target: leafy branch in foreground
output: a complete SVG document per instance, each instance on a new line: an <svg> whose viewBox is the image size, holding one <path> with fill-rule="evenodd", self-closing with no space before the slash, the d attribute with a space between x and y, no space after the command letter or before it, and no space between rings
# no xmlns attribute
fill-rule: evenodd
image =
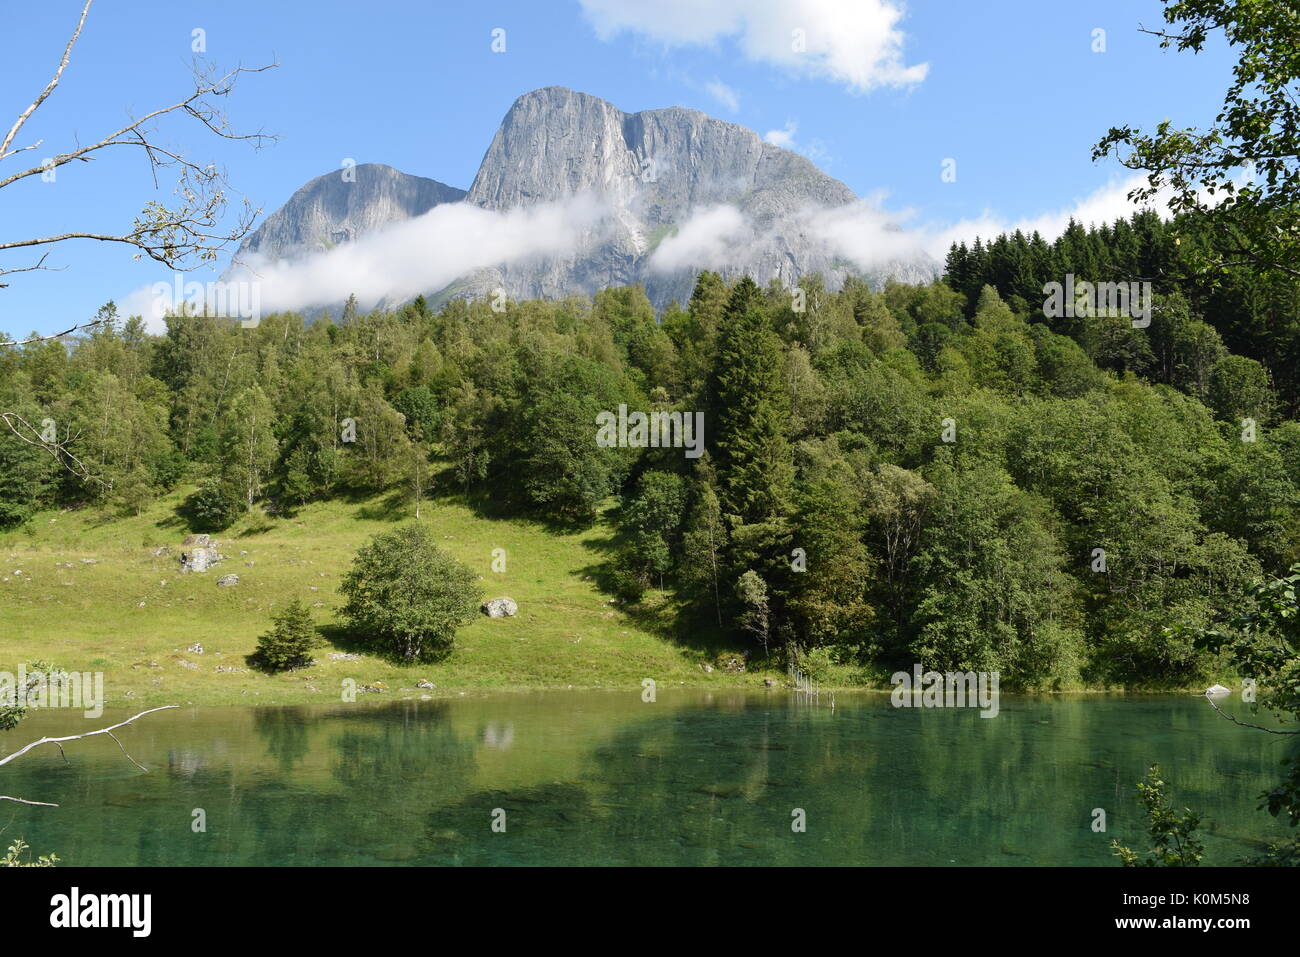
<svg viewBox="0 0 1300 957"><path fill-rule="evenodd" d="M1111 847L1126 867L1183 867L1200 865L1204 850L1203 844L1194 836L1201 820L1196 813L1185 807L1180 814L1171 807L1165 797L1165 785L1157 765L1152 765L1148 770L1145 780L1138 785L1139 797L1147 815L1152 846L1146 859L1117 840L1112 841Z"/></svg>
<svg viewBox="0 0 1300 957"><path fill-rule="evenodd" d="M1300 581L1300 565L1292 565L1288 575L1258 582L1249 588L1244 609L1217 628L1181 629L1192 635L1197 648L1214 653L1226 652L1236 668L1259 689L1259 700L1251 705L1255 712L1261 707L1279 717L1300 722L1300 602L1296 599ZM1267 809L1272 816L1286 820L1293 829L1300 825L1300 754L1293 750L1282 762L1286 770L1281 784L1261 796L1261 809ZM1292 837L1286 841L1273 843L1266 854L1248 861L1258 865L1300 865L1300 838ZM1297 735L1300 730L1273 729L1240 721L1210 701L1215 710L1237 725L1274 734Z"/></svg>
<svg viewBox="0 0 1300 957"><path fill-rule="evenodd" d="M1144 204L1167 192L1171 211L1190 214L1215 251L1204 256L1200 267L1212 271L1245 264L1293 277L1300 276L1300 99L1300 59L1294 54L1300 43L1300 15L1289 0L1179 0L1167 3L1163 16L1170 29L1143 31L1159 37L1161 47L1199 53L1213 36L1220 35L1239 56L1220 111L1209 128L1179 128L1166 118L1150 133L1125 126L1112 128L1093 150L1094 159L1113 155L1127 168L1148 172L1147 184L1132 191L1130 199Z"/></svg>
<svg viewBox="0 0 1300 957"><path fill-rule="evenodd" d="M16 839L14 843L9 846L5 855L0 858L0 867L53 867L61 860L53 854L39 856L35 860L31 860L30 853L30 846L21 839Z"/></svg>

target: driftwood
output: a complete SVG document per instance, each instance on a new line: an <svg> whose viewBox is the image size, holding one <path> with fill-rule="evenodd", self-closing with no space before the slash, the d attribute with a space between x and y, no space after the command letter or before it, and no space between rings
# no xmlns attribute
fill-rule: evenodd
<svg viewBox="0 0 1300 957"><path fill-rule="evenodd" d="M102 735L106 735L114 740L127 758L137 767L146 772L149 770L132 758L120 741L112 732L133 722L146 715L160 711L175 709L177 705L167 705L143 711L123 721L108 727L84 733L57 737L48 736L35 741L0 759L0 767L44 744L55 744L67 761L62 745L66 742ZM0 795L0 801L7 801L28 805L58 807L55 803L34 801L4 795Z"/></svg>

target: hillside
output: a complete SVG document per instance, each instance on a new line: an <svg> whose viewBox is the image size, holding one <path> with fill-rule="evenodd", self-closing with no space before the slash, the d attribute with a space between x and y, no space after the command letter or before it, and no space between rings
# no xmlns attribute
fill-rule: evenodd
<svg viewBox="0 0 1300 957"><path fill-rule="evenodd" d="M405 517L386 497L312 504L291 519L277 520L253 513L218 537L225 560L206 573L179 574L178 546L185 534L174 514L179 493L158 500L140 516L103 521L89 511L40 513L23 529L0 533L0 602L4 605L6 667L37 659L50 660L72 671L104 671L108 707L164 704L292 703L337 700L343 679L354 678L360 687L381 682L391 690L371 697L449 696L489 688L564 687L620 687L639 695L641 679L652 676L659 684L761 684L761 677L702 671L705 651L678 646L612 606L588 574L610 532L602 524L576 534L557 533L533 522L483 519L460 503L425 504L421 519L436 529L447 551L483 575L484 596L510 595L519 603L519 615L510 619L481 619L460 632L451 659L438 664L401 666L364 653L359 660L331 660L329 655L356 651L334 628L338 583L359 544ZM307 601L331 643L317 653L315 666L281 676L264 676L245 663L273 612L295 596ZM492 548L507 548L507 572L491 572ZM218 587L219 576L238 574L238 586ZM421 677L436 683L434 691L414 688ZM197 643L204 647L202 656L186 650Z"/></svg>

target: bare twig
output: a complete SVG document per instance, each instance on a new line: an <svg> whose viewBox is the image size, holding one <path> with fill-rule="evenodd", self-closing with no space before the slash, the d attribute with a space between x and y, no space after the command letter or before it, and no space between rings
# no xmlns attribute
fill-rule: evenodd
<svg viewBox="0 0 1300 957"><path fill-rule="evenodd" d="M19 340L0 341L0 347L19 346L61 338L77 331L96 327L108 321L107 319L100 319L75 325L64 331L47 335L38 335Z"/></svg>
<svg viewBox="0 0 1300 957"><path fill-rule="evenodd" d="M177 709L178 705L168 705L154 708L141 712L123 721L105 728L79 734L56 737L47 736L35 741L0 759L0 766L5 765L37 747L51 743L57 744L106 734L111 736L111 732L134 722L144 716L161 711Z"/></svg>
<svg viewBox="0 0 1300 957"><path fill-rule="evenodd" d="M1294 730L1272 729L1257 725L1246 723L1239 720L1233 716L1224 712L1210 696L1206 695L1206 699L1217 712L1223 717L1240 726L1273 734L1288 735L1300 735L1300 731Z"/></svg>
<svg viewBox="0 0 1300 957"><path fill-rule="evenodd" d="M8 801L25 805L42 806L59 807L57 803L33 801L4 795L0 795L0 801Z"/></svg>
<svg viewBox="0 0 1300 957"><path fill-rule="evenodd" d="M131 147L144 151L155 187L159 185L158 168L177 168L179 175L174 206L155 200L148 201L129 229L121 232L95 232L76 229L47 235L0 241L0 251L53 245L79 239L127 245L172 269L187 270L214 259L223 247L246 236L259 212L245 198L236 221L222 228L232 191L225 173L214 165L197 162L153 140L159 120L173 114L197 121L209 132L229 141L249 141L256 149L278 138L262 130L250 133L236 132L216 98L230 95L241 75L273 69L277 63L252 68L240 65L224 73L203 60L195 60L192 92L169 104L147 112L89 144L54 154L38 164L0 177L0 189L29 177L47 174L74 161L91 162L98 152L116 147ZM0 162L41 144L10 148L25 123L44 104L59 83L87 19L92 0L85 0L79 20L51 81L19 116L0 143ZM0 276L43 268L42 262L33 267L0 269Z"/></svg>
<svg viewBox="0 0 1300 957"><path fill-rule="evenodd" d="M45 259L48 257L48 252L43 254L36 264L30 266L24 267L0 269L0 276L32 271L57 271L62 267L48 267L44 266ZM0 342L0 346L17 344L10 342ZM8 283L0 283L0 289L7 288Z"/></svg>
<svg viewBox="0 0 1300 957"><path fill-rule="evenodd" d="M11 154L9 148L22 126L50 95L58 84L69 62L72 49L81 34L92 0L86 0L76 28L68 42L58 67L53 77L39 96L18 118L5 137L0 143L0 160Z"/></svg>
<svg viewBox="0 0 1300 957"><path fill-rule="evenodd" d="M59 747L60 752L63 752L62 743L105 734L114 740L127 758L140 770L147 772L147 768L135 760L126 750L120 741L112 732L133 722L149 714L164 710L177 709L177 705L169 705L147 710L106 728L80 734L57 737L45 737L29 744L7 756L0 759L0 766L8 763L39 746L51 743ZM60 806L54 803L34 801L2 795L0 799L17 803L36 806Z"/></svg>
<svg viewBox="0 0 1300 957"><path fill-rule="evenodd" d="M113 484L98 477L76 456L67 447L79 438L80 433L68 436L62 440L46 441L35 427L19 414L12 411L0 411L0 419L18 439L29 445L43 449L59 464L81 479L95 482L107 489L111 490Z"/></svg>

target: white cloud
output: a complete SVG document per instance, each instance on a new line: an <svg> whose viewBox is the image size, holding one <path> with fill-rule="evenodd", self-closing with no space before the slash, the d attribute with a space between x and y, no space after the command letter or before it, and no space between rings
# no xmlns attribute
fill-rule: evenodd
<svg viewBox="0 0 1300 957"><path fill-rule="evenodd" d="M763 139L770 144L786 149L794 150L794 135L797 131L797 123L790 119L782 130L770 130L764 134Z"/></svg>
<svg viewBox="0 0 1300 957"><path fill-rule="evenodd" d="M623 32L636 33L669 46L710 45L725 37L735 38L743 54L751 60L773 64L799 74L838 81L857 93L880 87L908 87L923 81L929 64L906 64L903 54L905 34L898 28L905 12L898 0L657 0L652 4L639 0L580 0L583 10L599 36L607 40Z"/></svg>
<svg viewBox="0 0 1300 957"><path fill-rule="evenodd" d="M769 144L801 154L825 170L833 166L833 159L820 140L816 139L806 142L795 139L799 124L793 119L787 121L783 128L770 130L763 135L763 139Z"/></svg>
<svg viewBox="0 0 1300 957"><path fill-rule="evenodd" d="M1120 180L1115 180L1062 208L1032 216L1015 219L998 216L989 210L979 217L963 220L951 225L930 227L925 230L925 246L932 255L943 258L953 242L970 242L978 236L987 239L1005 232L1013 232L1018 229L1028 235L1037 230L1048 242L1061 235L1072 219L1083 226L1108 224L1117 219L1128 217L1141 208L1130 201L1127 196L1133 189L1146 184L1146 174L1136 174ZM1147 205L1167 215L1168 195L1162 194Z"/></svg>
<svg viewBox="0 0 1300 957"><path fill-rule="evenodd" d="M223 292L241 282L254 283L261 314L338 304L354 293L363 309L384 300L403 301L421 293L435 291L480 269L575 251L600 230L610 211L590 196L580 196L564 201L499 212L463 203L440 205L421 215L327 251L279 262L267 262L251 256L231 274ZM123 300L131 314L143 314L155 330L162 325L152 285L131 294ZM193 301L187 291L184 301Z"/></svg>
<svg viewBox="0 0 1300 957"><path fill-rule="evenodd" d="M252 260L231 279L255 282L260 314L336 305L355 293L363 309L384 301L403 302L422 292L436 291L481 269L577 254L610 225L611 210L588 195L564 201L498 213L463 203L441 205L425 214L327 251L276 264ZM990 212L954 223L918 223L912 210L889 210L883 192L838 208L807 207L763 230L733 205L715 205L698 210L658 245L645 264L650 274L663 275L708 268L721 269L758 261L787 235L813 236L827 258L849 262L863 272L887 271L896 266L924 262L928 256L941 263L951 243L1013 231L1039 232L1050 242L1062 233L1071 218L1084 226L1112 222L1137 210L1126 195L1146 179L1140 174L1107 184L1059 209L1017 219ZM150 285L118 300L124 314L143 314L153 332L162 331L154 287ZM768 133L767 141L793 135L794 123ZM1158 196L1153 207L1167 212L1166 198ZM183 282L197 281L197 276L185 275Z"/></svg>
<svg viewBox="0 0 1300 957"><path fill-rule="evenodd" d="M1141 175L1108 184L1060 209L1017 219L989 213L952 224L915 222L915 211L886 209L884 192L842 207L806 207L764 232L732 206L716 206L698 211L656 249L648 265L656 273L736 267L755 260L755 256L782 235L812 236L828 259L848 262L862 272L880 272L930 261L942 263L952 242L973 241L978 235L986 240L1019 229L1028 235L1037 230L1049 242L1058 237L1072 219L1084 226L1106 224L1133 214L1138 208L1127 199L1128 192L1146 180ZM792 125L768 133L766 140L788 148ZM1166 200L1158 196L1152 207L1167 212Z"/></svg>
<svg viewBox="0 0 1300 957"><path fill-rule="evenodd" d="M716 79L705 84L706 91L719 103L733 113L739 111L739 96L733 88Z"/></svg>
<svg viewBox="0 0 1300 957"><path fill-rule="evenodd" d="M648 262L650 271L656 273L670 273L682 270L692 270L729 265L740 243L753 232L742 213L733 206L719 205L702 210L695 214L672 235L664 239L653 252Z"/></svg>

